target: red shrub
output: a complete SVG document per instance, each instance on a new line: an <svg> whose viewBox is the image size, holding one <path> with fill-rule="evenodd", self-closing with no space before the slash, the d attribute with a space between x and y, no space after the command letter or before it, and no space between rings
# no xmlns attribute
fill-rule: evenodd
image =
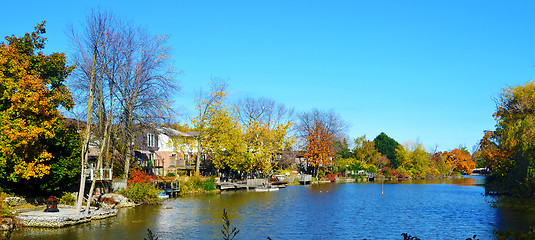
<svg viewBox="0 0 535 240"><path fill-rule="evenodd" d="M150 175L142 171L135 169L130 169L129 174L129 178L128 183L149 183L154 181L155 180L155 176Z"/></svg>

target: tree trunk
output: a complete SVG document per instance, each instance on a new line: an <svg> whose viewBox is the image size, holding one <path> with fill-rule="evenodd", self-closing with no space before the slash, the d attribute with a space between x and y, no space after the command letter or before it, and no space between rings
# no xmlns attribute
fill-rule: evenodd
<svg viewBox="0 0 535 240"><path fill-rule="evenodd" d="M202 157L202 148L200 138L200 133L197 134L199 134L197 138L197 159L195 169L196 175L200 175L200 164Z"/></svg>
<svg viewBox="0 0 535 240"><path fill-rule="evenodd" d="M86 135L82 149L81 177L80 182L80 186L78 194L78 198L76 204L75 212L78 213L81 211L83 201L83 197L85 190L85 180L86 176L85 170L85 166L88 160L89 145L91 132L91 114L93 102L93 93L95 86L95 82L97 50L97 45L95 45L93 53L92 67L91 71L90 80L90 85L87 110Z"/></svg>
<svg viewBox="0 0 535 240"><path fill-rule="evenodd" d="M104 135L102 138L102 143L100 147L99 155L96 168L97 169L92 170L95 172L95 170L100 174L100 169L102 168L103 156L108 153L104 151L107 149L110 129L110 124L112 116L113 106L113 100L111 100L111 106L107 121L106 121L104 129ZM88 214L89 212L91 200L93 196L93 193L96 182L96 175L98 174L93 174L94 177L91 184L88 196L87 204L86 205L86 210ZM104 176L100 175L100 178ZM105 115L103 114L101 113L101 115Z"/></svg>
<svg viewBox="0 0 535 240"><path fill-rule="evenodd" d="M132 111L129 110L128 116L127 117L127 121L125 129L126 133L126 139L128 147L127 148L126 157L124 167L124 172L123 179L128 179L128 177L130 166L130 162L132 158L133 160L133 136L132 131L133 133L132 124L133 120L131 115Z"/></svg>

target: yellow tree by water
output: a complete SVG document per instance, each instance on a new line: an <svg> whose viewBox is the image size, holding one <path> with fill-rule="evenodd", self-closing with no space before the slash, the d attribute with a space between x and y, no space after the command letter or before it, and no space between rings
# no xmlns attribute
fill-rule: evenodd
<svg viewBox="0 0 535 240"><path fill-rule="evenodd" d="M26 33L21 39L14 36L6 37L7 43L0 43L0 177L16 181L21 178L27 179L34 178L40 178L50 173L50 167L47 162L54 157L48 151L44 141L55 137L54 130L63 118L56 108L61 107L69 109L74 105L69 91L64 84L65 79L73 70L73 66L67 66L65 55L61 53L43 54L40 50L44 49L46 39L41 36L45 33L44 22L35 27L35 31L31 33Z"/></svg>

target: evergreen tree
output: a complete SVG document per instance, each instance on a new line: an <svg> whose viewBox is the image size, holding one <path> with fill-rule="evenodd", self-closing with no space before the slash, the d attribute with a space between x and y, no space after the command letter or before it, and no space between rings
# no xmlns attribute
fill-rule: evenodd
<svg viewBox="0 0 535 240"><path fill-rule="evenodd" d="M383 132L382 132L373 140L375 144L375 149L379 152L384 155L389 159L391 163L393 168L397 168L399 165L399 163L396 156L396 150L400 144L396 141L388 136Z"/></svg>

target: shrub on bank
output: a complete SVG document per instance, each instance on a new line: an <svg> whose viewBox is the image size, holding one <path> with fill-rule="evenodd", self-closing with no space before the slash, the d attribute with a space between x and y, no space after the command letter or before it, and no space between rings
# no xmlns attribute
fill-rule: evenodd
<svg viewBox="0 0 535 240"><path fill-rule="evenodd" d="M197 193L215 191L216 189L215 179L214 177L210 177L204 178L198 176L194 176L187 179L182 180L178 181L180 182L180 190L182 194Z"/></svg>
<svg viewBox="0 0 535 240"><path fill-rule="evenodd" d="M72 193L66 192L65 191L61 197L58 202L59 204L70 205L74 205L76 201L76 195Z"/></svg>
<svg viewBox="0 0 535 240"><path fill-rule="evenodd" d="M160 191L156 186L150 183L135 182L129 184L127 189L122 191L121 194L128 198L137 203L146 203L150 204L159 202L160 201L157 195Z"/></svg>
<svg viewBox="0 0 535 240"><path fill-rule="evenodd" d="M169 172L169 174L168 172L166 176L169 177L174 177L177 175L175 173L171 172Z"/></svg>

